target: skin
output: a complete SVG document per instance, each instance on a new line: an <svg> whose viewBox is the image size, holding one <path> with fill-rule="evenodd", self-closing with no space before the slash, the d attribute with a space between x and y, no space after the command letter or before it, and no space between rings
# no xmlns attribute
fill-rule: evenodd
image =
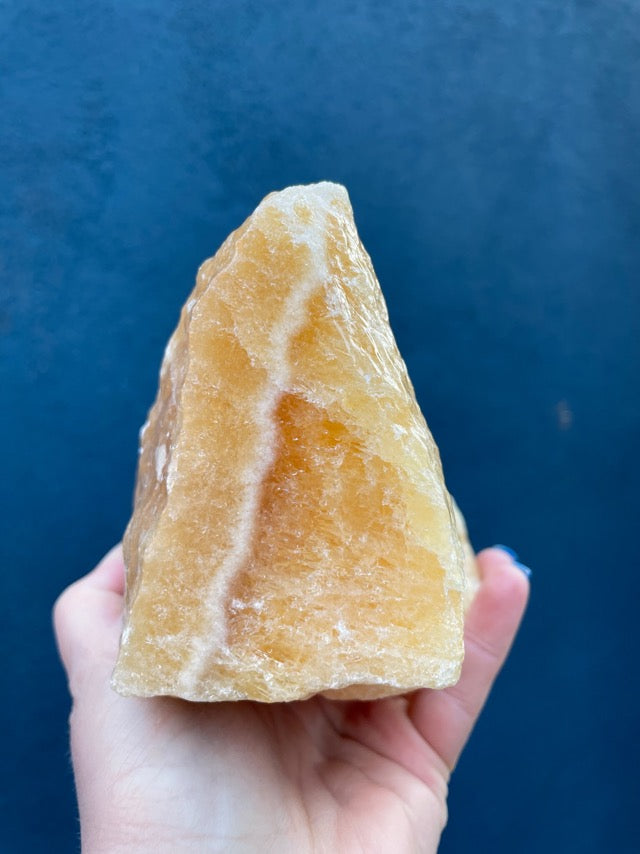
<svg viewBox="0 0 640 854"><path fill-rule="evenodd" d="M121 629L124 581L123 555L118 545L93 571L65 590L54 606L55 631L73 702L70 723L71 748L79 807L83 853L87 854L213 852L338 852L342 853L435 852L447 818L447 786L452 771L512 643L526 605L529 587L527 579L503 550L489 548L478 555L482 583L466 619L464 671L457 685L444 691L422 690L405 696L364 703L329 701L319 697L288 704L229 703L201 704L170 698L135 699L118 696L109 686Z"/></svg>

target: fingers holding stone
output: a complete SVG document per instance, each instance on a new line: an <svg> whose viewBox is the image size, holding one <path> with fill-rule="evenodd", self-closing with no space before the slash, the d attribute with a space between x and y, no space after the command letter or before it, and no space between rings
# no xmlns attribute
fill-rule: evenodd
<svg viewBox="0 0 640 854"><path fill-rule="evenodd" d="M481 584L467 615L465 631L465 657L460 679L456 685L440 691L419 691L413 697L410 712L414 725L441 757L449 768L453 768L482 708L492 685L508 653L525 610L529 589L529 582L526 574L505 550L494 548L481 552L478 556Z"/></svg>

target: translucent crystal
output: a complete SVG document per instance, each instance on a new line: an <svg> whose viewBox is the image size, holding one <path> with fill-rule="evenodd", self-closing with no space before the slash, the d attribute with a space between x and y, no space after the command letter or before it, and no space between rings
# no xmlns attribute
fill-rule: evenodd
<svg viewBox="0 0 640 854"><path fill-rule="evenodd" d="M444 483L438 451L422 415L388 323L386 307L369 258L359 240L346 190L337 184L324 183L272 193L201 269L164 354L157 397L142 432L134 511L124 538L127 584L124 628L112 686L122 694L148 695L167 694L194 700L292 700L323 692L332 697L372 698L425 686L440 687L456 682L461 667L466 533ZM473 573L473 559L467 551L467 569Z"/></svg>

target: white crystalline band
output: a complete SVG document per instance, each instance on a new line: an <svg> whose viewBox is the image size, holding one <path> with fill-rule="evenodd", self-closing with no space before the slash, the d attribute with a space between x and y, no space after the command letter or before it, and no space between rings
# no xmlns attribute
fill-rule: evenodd
<svg viewBox="0 0 640 854"><path fill-rule="evenodd" d="M306 305L312 294L326 282L328 275L326 252L326 222L331 201L336 198L338 188L328 183L317 187L317 197L323 197L324 216L321 222L315 221L313 231L296 216L294 205L306 200L292 189L278 194L278 211L286 215L293 239L297 243L307 245L312 256L309 277L293 288L284 304L281 318L274 326L270 339L271 349L266 358L268 364L275 367L271 370L270 381L263 398L255 410L255 420L260 426L261 441L251 462L246 469L245 492L233 541L233 546L216 572L205 595L205 624L201 635L193 640L190 657L183 667L180 676L180 691L186 693L196 685L203 675L211 649L224 650L226 632L225 605L232 582L249 558L258 512L261 487L274 460L276 439L275 411L281 394L287 389L290 378L290 368L287 352L291 341L304 324ZM257 210L254 216L258 216L261 208L273 206L273 202L267 198Z"/></svg>

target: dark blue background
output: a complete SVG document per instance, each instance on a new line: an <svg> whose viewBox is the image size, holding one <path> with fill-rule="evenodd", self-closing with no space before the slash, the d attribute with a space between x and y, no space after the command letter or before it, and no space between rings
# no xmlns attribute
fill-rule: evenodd
<svg viewBox="0 0 640 854"><path fill-rule="evenodd" d="M629 1L513 0L357 2L68 2L0 3L0 198L2 531L3 735L2 851L72 851L78 835L66 740L67 694L50 633L49 608L62 587L92 566L120 536L129 514L139 426L153 397L161 351L200 264L270 189L327 178L345 183L388 301L393 325L427 418L441 448L448 483L465 511L476 546L506 541L534 568L533 598L521 637L451 784L450 821L441 849L445 852L632 852L637 848L639 746L637 654L640 300L640 6Z"/></svg>

